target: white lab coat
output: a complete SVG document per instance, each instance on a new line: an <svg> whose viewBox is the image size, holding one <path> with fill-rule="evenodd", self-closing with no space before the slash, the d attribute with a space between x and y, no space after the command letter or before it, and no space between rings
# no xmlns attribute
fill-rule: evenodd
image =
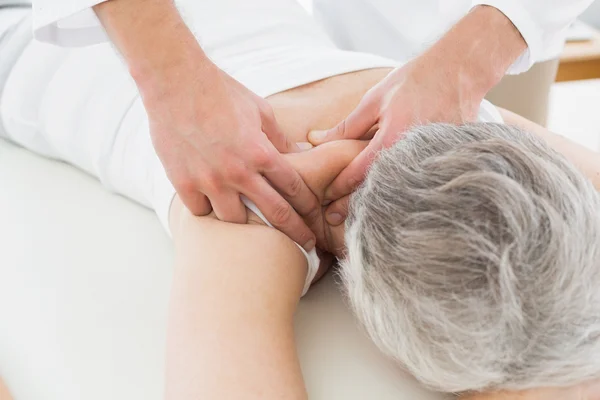
<svg viewBox="0 0 600 400"><path fill-rule="evenodd" d="M548 60L557 57L561 52L564 44L567 28L594 0L394 0L313 0L315 15L339 47L359 51L366 51L401 61L406 61L412 59L434 43L460 19L474 7L481 5L493 6L505 14L518 29L529 47L507 72L514 74L526 71L536 62Z"/></svg>
<svg viewBox="0 0 600 400"><path fill-rule="evenodd" d="M565 31L569 24L591 4L594 0L490 0L486 1L470 0L314 0L314 13L339 46L346 49L370 52L403 61L407 60L417 55L441 36L459 19L475 6L483 4L494 6L505 14L520 31L528 45L528 49L510 69L508 73L520 73L530 68L533 63L557 57L564 42ZM106 0L33 0L34 18L34 31L37 39L65 46L81 46L97 43L107 39L91 7ZM196 0L201 1L219 1L215 0Z"/></svg>

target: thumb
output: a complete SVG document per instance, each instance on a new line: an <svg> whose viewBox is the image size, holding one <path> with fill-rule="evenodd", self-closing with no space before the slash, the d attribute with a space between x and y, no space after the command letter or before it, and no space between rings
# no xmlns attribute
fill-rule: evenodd
<svg viewBox="0 0 600 400"><path fill-rule="evenodd" d="M382 147L376 138L371 141L367 147L360 153L354 159L335 179L326 190L324 198L325 201L334 201L352 193L357 186L361 184L365 177L368 169L371 163L376 156L378 152Z"/></svg>
<svg viewBox="0 0 600 400"><path fill-rule="evenodd" d="M364 97L356 108L346 118L333 128L322 131L311 131L308 136L308 139L314 146L331 141L347 139L360 139L364 138L378 121L378 114L379 110L378 103Z"/></svg>
<svg viewBox="0 0 600 400"><path fill-rule="evenodd" d="M326 210L326 219L327 223L333 226L337 226L341 224L346 220L348 213L350 196L347 195L337 200L328 206Z"/></svg>

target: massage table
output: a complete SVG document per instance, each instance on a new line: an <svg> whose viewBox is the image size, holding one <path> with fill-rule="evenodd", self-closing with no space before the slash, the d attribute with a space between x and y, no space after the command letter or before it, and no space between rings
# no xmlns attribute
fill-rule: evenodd
<svg viewBox="0 0 600 400"><path fill-rule="evenodd" d="M161 400L163 391L164 348L169 290L172 278L172 244L153 212L106 190L93 178L65 164L40 157L0 139L0 375L16 400ZM425 390L413 379L382 356L359 328L346 306L338 288L335 275L330 273L301 300L296 319L297 344L310 399L321 400L441 400L446 397Z"/></svg>

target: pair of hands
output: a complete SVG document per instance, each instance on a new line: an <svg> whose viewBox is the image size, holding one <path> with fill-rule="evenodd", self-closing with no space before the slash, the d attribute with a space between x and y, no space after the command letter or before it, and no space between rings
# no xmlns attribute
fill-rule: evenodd
<svg viewBox="0 0 600 400"><path fill-rule="evenodd" d="M202 77L170 90L171 96L162 97L160 102L146 102L154 145L170 179L187 208L195 215L207 215L212 209L220 220L237 223L246 223L246 211L239 195L244 195L254 202L273 225L309 251L315 246L317 237L323 230L323 222L319 216L321 204L281 153L300 151L295 144L289 142L279 128L272 109L266 101L253 93L211 63L204 63L201 71L185 71L188 76ZM427 60L418 59L394 71L366 94L356 109L343 121L331 130L311 133L308 139L315 145L342 139L372 139L369 145L336 179L327 191L326 200L335 201L326 211L328 224L339 225L346 218L349 194L363 181L368 167L378 151L393 144L411 125L429 122L461 122L474 119L481 99L466 103L459 98L457 90L427 66Z"/></svg>

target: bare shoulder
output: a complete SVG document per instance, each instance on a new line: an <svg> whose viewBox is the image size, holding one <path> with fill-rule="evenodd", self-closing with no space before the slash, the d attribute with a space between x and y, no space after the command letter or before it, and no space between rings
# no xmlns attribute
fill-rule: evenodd
<svg viewBox="0 0 600 400"><path fill-rule="evenodd" d="M347 116L358 104L367 91L378 83L389 74L391 68L375 68L338 75L272 95L267 99L274 111L278 122L282 130L291 141L297 142L306 141L308 132L312 130L332 128Z"/></svg>
<svg viewBox="0 0 600 400"><path fill-rule="evenodd" d="M12 398L7 388L1 379L0 380L0 400L12 400Z"/></svg>

